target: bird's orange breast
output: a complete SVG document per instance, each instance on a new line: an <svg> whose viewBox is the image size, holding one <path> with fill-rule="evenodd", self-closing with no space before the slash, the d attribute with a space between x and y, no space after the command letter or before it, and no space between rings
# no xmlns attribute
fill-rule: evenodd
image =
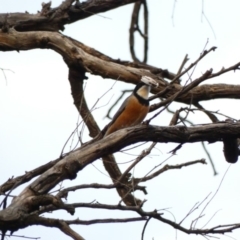
<svg viewBox="0 0 240 240"><path fill-rule="evenodd" d="M135 96L131 96L128 100L124 109L122 112L115 121L109 127L106 133L106 135L107 135L120 129L136 125L142 122L143 120L146 116L149 110L149 106L148 106L141 104Z"/></svg>

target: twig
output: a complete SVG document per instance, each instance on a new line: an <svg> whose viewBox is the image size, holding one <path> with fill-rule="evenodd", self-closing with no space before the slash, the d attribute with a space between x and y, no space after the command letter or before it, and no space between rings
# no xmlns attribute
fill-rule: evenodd
<svg viewBox="0 0 240 240"><path fill-rule="evenodd" d="M194 205L186 215L179 223L179 225L181 225L185 219L189 216L203 204L207 199L209 197L211 193L209 193L200 203L198 202L194 204ZM193 228L191 227L190 227L191 229Z"/></svg>
<svg viewBox="0 0 240 240"><path fill-rule="evenodd" d="M93 184L83 184L66 188L58 192L59 193L55 196L57 197L62 198L66 196L69 192L73 192L80 189L94 188L95 189L114 189L116 188L127 187L127 185L119 185L118 183L114 184L104 185L106 184L91 183ZM141 190L145 188L146 187L136 186L137 191L138 190Z"/></svg>
<svg viewBox="0 0 240 240"><path fill-rule="evenodd" d="M197 102L197 103L192 104L194 105L201 110L210 118L212 122L218 122L219 120L218 119L214 114L207 110L205 110L201 104Z"/></svg>
<svg viewBox="0 0 240 240"><path fill-rule="evenodd" d="M184 118L182 117L180 118L180 112L187 110L185 109L190 109L188 108L181 108L174 113L169 125L170 126L172 126L177 125L179 117L180 119L183 124L184 124L185 119L186 121L186 117Z"/></svg>
<svg viewBox="0 0 240 240"><path fill-rule="evenodd" d="M201 17L201 22L202 20L202 16L205 18L209 26L212 31L215 38L216 40L216 35L214 30L210 22L205 14L204 9L204 0L202 0L202 4Z"/></svg>
<svg viewBox="0 0 240 240"><path fill-rule="evenodd" d="M160 214L156 211L146 212L142 210L139 206L131 206L113 205L101 204L97 203L93 204L85 203L77 203L73 204L69 204L69 206L76 208L78 207L102 209L115 210L132 211L136 212L142 217L151 217L169 225L176 229L188 234L199 234L203 236L205 236L209 234L225 234L226 232L230 232L234 230L234 229L238 229L240 228L240 224L234 224L220 225L213 227L209 229L188 229L183 227L179 224L163 217L162 218L162 214ZM40 223L38 224L45 225L41 221L37 221L35 223ZM44 223L48 220L43 218L40 220L44 219ZM52 221L57 221L57 224L59 220L54 220ZM38 220L41 217L37 217ZM51 225L51 227L56 227L52 225ZM147 218L143 219L141 220L147 220L145 219ZM46 226L49 226L49 222L48 225Z"/></svg>
<svg viewBox="0 0 240 240"><path fill-rule="evenodd" d="M0 68L0 69L2 72L4 76L6 83L7 86L7 77L5 73L5 71L9 71L13 73L15 72L10 69L8 69Z"/></svg>
<svg viewBox="0 0 240 240"><path fill-rule="evenodd" d="M150 216L146 221L143 228L141 236L141 240L144 240L144 233L146 229L147 225L149 222L151 218Z"/></svg>
<svg viewBox="0 0 240 240"><path fill-rule="evenodd" d="M131 170L134 167L145 157L150 154L152 149L156 146L157 143L153 142L155 143L152 143L148 149L142 151L142 152L138 157L125 171L122 175L117 181L119 183L123 182L122 181Z"/></svg>
<svg viewBox="0 0 240 240"><path fill-rule="evenodd" d="M142 62L145 63L147 62L148 48L148 11L147 2L146 0L142 0L142 1L137 2L134 4L134 8L132 13L132 17L130 27L129 33L130 32L129 40L130 50L132 58L135 62L141 62L136 56L134 48L135 38L134 40L134 35L135 31L138 31L141 37L143 38L144 42L144 57ZM141 7L141 5L143 5L144 17L144 33L140 30L138 20L139 22L139 15Z"/></svg>
<svg viewBox="0 0 240 240"><path fill-rule="evenodd" d="M83 123L83 119L81 122L76 124L77 125L70 135L69 136L65 142L62 148L59 158L62 158L64 154L64 150L67 144L73 136L78 129L78 127Z"/></svg>
<svg viewBox="0 0 240 240"><path fill-rule="evenodd" d="M218 192L223 182L223 180L224 180L227 173L231 165L229 165L223 176L217 189L212 197L206 204L202 211L201 210L200 215L204 214L203 213L214 198ZM194 229L196 227L197 221L196 221L194 225Z"/></svg>
<svg viewBox="0 0 240 240"><path fill-rule="evenodd" d="M200 84L202 82L206 80L211 74L212 76L212 69L206 71L202 76L194 80L194 81L187 85L182 88L177 92L176 93L165 100L159 103L152 106L151 111L156 110L156 109L162 107L160 106L165 106L165 107L154 115L154 116L147 120L148 125L149 124L151 120L155 118L157 116L165 109L169 106L171 102L172 102L182 95L189 91L193 88Z"/></svg>
<svg viewBox="0 0 240 240"><path fill-rule="evenodd" d="M213 160L207 148L206 147L205 143L203 142L201 142L201 144L205 152L206 153L212 167L214 175L215 176L218 174L215 167Z"/></svg>
<svg viewBox="0 0 240 240"><path fill-rule="evenodd" d="M213 214L213 215L202 228L204 228L215 216L221 209L217 211Z"/></svg>
<svg viewBox="0 0 240 240"><path fill-rule="evenodd" d="M36 240L42 238L40 237L29 237L22 235L18 235L12 234L10 235L6 234L3 236L8 237L14 237L18 238L31 239L35 239ZM1 232L0 235L2 236Z"/></svg>
<svg viewBox="0 0 240 240"><path fill-rule="evenodd" d="M168 108L166 108L167 112L172 113L170 114L174 114L177 113ZM185 119L184 121L188 123L192 126L194 125L193 122L189 121L191 120ZM182 118L180 114L178 117L183 123L183 116ZM170 121L170 125L171 127L171 123ZM174 124L174 119L173 122ZM184 125L186 125L185 123Z"/></svg>
<svg viewBox="0 0 240 240"><path fill-rule="evenodd" d="M69 220L65 222L70 225L70 224L74 224L89 225L95 224L112 223L124 223L133 222L142 221L146 220L146 217L136 217L134 218L120 218L122 219L116 218L101 219L87 220L78 220L80 219L73 220Z"/></svg>
<svg viewBox="0 0 240 240"><path fill-rule="evenodd" d="M161 97L169 91L172 87L173 86L169 85L168 86L163 89L163 90L156 94L148 98L149 101L151 101L157 98ZM152 111L151 109L150 111Z"/></svg>
<svg viewBox="0 0 240 240"><path fill-rule="evenodd" d="M76 232L71 229L68 224L67 221L58 219L49 218L39 217L35 216L34 220L34 224L38 224L43 226L52 227L58 228L60 230L64 233L72 238L72 239L77 240L84 240L84 238Z"/></svg>
<svg viewBox="0 0 240 240"><path fill-rule="evenodd" d="M175 76L171 83L171 84L173 83L182 76L186 73L192 68L203 58L212 51L215 51L217 47L213 47L208 50L205 50L196 61L189 65L189 67L188 67L183 71L179 74Z"/></svg>
<svg viewBox="0 0 240 240"><path fill-rule="evenodd" d="M197 63L196 63L192 69L191 73L189 74L187 71L188 79L187 81L192 79L191 78L193 74L196 69L197 66L199 62ZM208 42L208 38L203 49L200 55L201 56L206 50L206 49Z"/></svg>
<svg viewBox="0 0 240 240"><path fill-rule="evenodd" d="M157 176L166 171L173 169L182 169L180 168L185 167L199 163L203 164L207 164L206 163L205 159L199 159L201 160L197 160L188 162L182 164L174 165L166 165L162 168L150 175L142 178L141 179L137 178L134 179L134 182L135 184L140 182L144 182L149 180Z"/></svg>
<svg viewBox="0 0 240 240"><path fill-rule="evenodd" d="M189 59L188 56L188 54L186 54L181 64L177 73L178 76L182 71L184 66Z"/></svg>

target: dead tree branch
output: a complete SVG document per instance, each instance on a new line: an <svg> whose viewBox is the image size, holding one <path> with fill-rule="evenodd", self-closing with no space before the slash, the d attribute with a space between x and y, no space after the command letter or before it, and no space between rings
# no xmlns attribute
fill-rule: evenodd
<svg viewBox="0 0 240 240"><path fill-rule="evenodd" d="M143 141L166 142L176 142L181 143L205 141L211 142L220 141L225 137L240 137L240 123L221 123L202 125L191 127L176 127L178 126L165 127L147 126L141 125L131 128L120 130L92 144L75 150L65 156L51 168L50 168L23 190L18 196L14 198L11 204L0 212L0 225L1 229L6 229L10 230L14 224L19 224L19 211L30 212L35 208L32 201L33 197L36 195L46 194L60 182L66 179L74 179L78 171L79 171L95 160L105 155L118 151L122 148L137 142Z"/></svg>
<svg viewBox="0 0 240 240"><path fill-rule="evenodd" d="M55 8L51 8L51 2L47 4L43 4L41 12L36 14L22 13L0 14L0 28L6 25L6 20L8 28L14 28L18 31L57 31L61 30L63 31L66 24L70 24L79 20L84 19L91 16L114 9L122 6L136 2L136 0L122 0L124 1L116 0L102 0L97 2L97 4L92 0L82 2L73 0L64 0L59 6Z"/></svg>
<svg viewBox="0 0 240 240"><path fill-rule="evenodd" d="M27 50L41 48L53 49L53 50L62 55L68 66L72 64L78 66L95 75L100 75L104 78L108 78L117 79L124 82L136 84L144 74L158 81L159 87L152 90L152 93L157 93L167 87L169 83L167 83L154 74L143 68L136 68L122 65L118 63L105 60L91 55L84 51L84 49L80 48L81 44L77 45L77 41L56 32L18 32L11 28L8 34L4 33L0 31L0 51ZM221 98L232 98L239 99L240 93L240 85L217 84L196 86L189 91L189 89L185 89L183 93L174 100L176 101L189 104L192 100L196 102ZM173 86L165 93L163 97L167 98L171 97L183 88L178 84L173 84ZM237 69L240 64L239 62L231 67L223 70L222 73L235 70ZM209 79L221 75L221 70L218 73L210 75L207 79ZM202 81L206 79L201 78ZM190 83L188 87L191 87Z"/></svg>
<svg viewBox="0 0 240 240"><path fill-rule="evenodd" d="M176 152L183 144L204 141L212 143L219 141L224 142L224 153L227 161L234 163L238 160L238 139L240 135L240 122L236 121L219 122L215 114L205 109L200 105L199 101L221 98L233 98L240 99L240 85L215 84L201 85L206 80L240 69L240 62L214 73L212 69L207 70L204 74L191 82L181 86L181 77L196 66L203 58L217 48L213 47L203 52L196 61L183 70L188 59L186 54L177 74L146 64L148 56L148 9L146 0L103 0L99 1L89 0L82 2L74 0L65 0L57 8L51 8L51 2L42 4L42 10L36 14L22 13L0 14L0 51L26 51L32 49L51 49L62 56L69 69L69 78L74 104L87 127L93 140L51 162L15 178L11 178L0 186L0 195L4 195L2 203L3 208L0 212L0 227L3 239L7 231L13 232L32 225L39 225L57 228L73 239L84 240L82 236L71 229L69 225L78 224L87 225L99 223L142 221L153 218L169 225L176 229L189 234L199 234L206 237L210 234L222 234L240 228L240 224L219 225L208 229L204 228L200 229L196 228L197 219L194 225L187 228L181 225L184 219L179 224L163 217L159 211L144 211L144 204L146 200L137 199L132 192L140 190L147 194L146 187L138 186L139 183L148 181L171 169L177 169L199 163L206 164L204 159L176 165L166 165L159 170L155 170L160 164L143 177L130 179L130 172L144 157L148 155L158 142L171 142L180 144L172 152ZM87 72L105 78L110 78L128 83L137 84L143 75L151 77L159 83L159 87L151 90L155 95L150 100L161 97L165 100L151 107L151 112L165 105L164 109L173 101L194 105L212 120L213 124L198 125L193 127L179 126L172 126L179 123L181 109L176 111L169 127L163 127L147 125L140 125L118 131L104 138L87 104L84 94L83 83ZM93 15L126 5L135 2L130 30L130 50L134 62L124 61L112 58L60 33L66 25ZM46 218L39 215L51 211L64 210L73 216L76 208L89 208L113 210L131 211L141 217L126 218L82 220L76 219L67 221L62 219ZM99 158L103 158L103 163L112 180L113 184L83 184L62 189L58 189L55 197L51 191L58 184L66 180L74 180L79 172ZM85 188L116 189L120 197L119 205L100 204L95 202L86 204L80 202L67 204L61 200L71 192ZM112 154L127 146L139 142L153 142L149 148L141 153L133 163L122 173ZM142 63L137 57L134 48L135 35L137 31L144 40L144 54ZM8 204L7 200L11 192L21 185L26 182L30 182L17 196L13 196L12 202ZM139 28L139 18L141 6L143 7L144 31ZM189 113L194 110L189 106L186 110L186 117L181 120L184 125ZM126 206L121 205L122 200ZM163 78L172 80L170 82Z"/></svg>
<svg viewBox="0 0 240 240"><path fill-rule="evenodd" d="M78 68L72 63L68 62L69 66L69 79L71 87L73 99L74 99L74 103L80 114L83 120L86 124L90 133L90 137L96 137L100 139L102 138L100 130L92 114L87 105L84 94L83 89L83 81L86 77L85 76L85 71L83 67ZM104 166L106 170L110 176L114 184L115 184L122 175L122 174L119 168L113 155L106 155L102 157ZM129 191L124 188L116 188L119 194L127 205L131 205L140 204L141 201L135 198ZM124 177L125 183L129 180Z"/></svg>
<svg viewBox="0 0 240 240"><path fill-rule="evenodd" d="M181 224L172 221L163 217L162 213L158 213L155 209L155 211L145 212L142 208L130 206L115 205L99 204L100 203L92 204L81 203L77 203L75 204L71 204L71 206L88 208L101 209L115 210L130 211L137 212L143 218L137 218L141 221L142 220L146 220L146 217L150 217L160 221L169 225L176 229L188 234L196 234L204 236L210 234L223 234L227 232L231 232L236 229L240 229L240 225L239 223L233 224L219 225L208 229L188 228L183 227ZM45 218L37 217L35 221L40 221L41 225L45 224L49 224L48 220L43 219ZM59 220L55 220L57 221L57 222L53 224L57 225ZM71 223L72 221L66 221L66 223ZM75 225L76 220L73 220L73 225L74 223Z"/></svg>
<svg viewBox="0 0 240 240"><path fill-rule="evenodd" d="M146 0L142 0L142 1L137 2L134 4L134 8L132 13L132 17L129 32L130 32L129 39L130 52L133 60L135 62L141 63L141 62L145 63L147 62L148 48L148 11L147 2ZM137 58L134 47L135 45L135 32L138 32L141 37L142 37L144 42L143 61L141 61ZM143 6L144 16L144 32L141 31L139 25L139 15L141 7L142 6Z"/></svg>
<svg viewBox="0 0 240 240"><path fill-rule="evenodd" d="M35 177L40 175L46 171L48 169L52 167L58 162L60 161L60 159L56 159L56 160L50 162L37 168L27 172L23 175L18 177L13 177L9 179L4 183L0 186L0 194L6 193L6 191L12 190L16 188L18 186L29 181Z"/></svg>
<svg viewBox="0 0 240 240"><path fill-rule="evenodd" d="M70 228L66 221L58 219L54 219L41 217L37 216L33 216L32 219L30 218L32 221L32 224L40 225L49 227L53 227L57 228L67 235L71 237L72 239L77 240L84 240L84 238L76 232Z"/></svg>
<svg viewBox="0 0 240 240"><path fill-rule="evenodd" d="M200 159L202 160L198 160L187 162L182 164L174 165L168 165L168 164L166 165L162 168L156 171L150 175L147 176L139 179L140 178L134 178L133 182L136 184L140 182L144 182L152 179L156 177L162 173L169 170L174 169L182 169L180 168L185 167L199 163L203 164L207 164L206 163L205 159Z"/></svg>

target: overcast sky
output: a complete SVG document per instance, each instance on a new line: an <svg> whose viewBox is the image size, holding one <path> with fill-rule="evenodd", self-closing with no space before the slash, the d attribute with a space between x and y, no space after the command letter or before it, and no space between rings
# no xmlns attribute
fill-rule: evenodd
<svg viewBox="0 0 240 240"><path fill-rule="evenodd" d="M73 102L68 81L68 70L61 56L51 50L33 50L24 52L0 52L0 68L10 69L12 71L5 71L6 79L0 71L0 156L1 163L0 185L12 176L19 176L58 157L66 140L76 126L78 115ZM204 9L201 1L184 0L176 2L173 19L172 17L174 1L159 1L149 0L149 64L172 71L176 73L186 53L190 59L189 64L197 58L207 44L206 49L216 45L217 50L205 58L195 70L193 79L212 67L214 72L239 62L240 56L240 33L239 28L240 16L239 12L240 4L239 0L222 1L216 0L204 1ZM148 196L136 192L137 197L148 200L144 206L144 210L167 209L173 214L164 211L164 217L180 222L195 203L201 201L210 193L215 193L229 165L225 161L222 151L222 143L206 144L214 160L218 175L214 177L212 169L200 143L185 145L176 155L166 162L170 164L177 164L206 157L209 165L198 165L178 170L172 170L161 175L148 185ZM65 34L111 57L131 61L128 38L130 19L133 6L129 5L106 13L102 13L70 25L66 25ZM240 222L240 211L239 207L240 195L238 186L240 166L238 163L231 166L226 175L220 189L205 211L205 215L197 224L198 228L202 228L217 211L216 215L206 227L222 224ZM75 230L87 240L101 239L130 240L140 239L143 223L93 225L89 226L74 226ZM123 89L132 89L133 85L117 83L108 93L98 101L97 108L93 113L99 125L103 127L110 121L104 117L108 109ZM168 152L174 148L177 144L158 144L151 155L135 168L134 176L140 176L171 156ZM84 190L77 194L70 194L67 202L90 202L95 200L101 203L118 204L118 195L112 191ZM102 183L110 183L100 160L78 174L76 182L64 181L64 186L95 182ZM113 81L90 75L86 83L86 95L90 109L112 85ZM36 13L41 7L41 0L0 0L0 13L23 12ZM176 231L165 224L151 219L146 230L145 240L176 239ZM137 216L132 214L84 209L79 209L73 217L60 211L55 217L73 219L78 217L83 220L97 218ZM238 106L239 100L224 100L202 103L207 109L221 112L239 120ZM40 227L32 227L18 232L16 234L45 239L57 239L61 240L69 238L56 229L44 229ZM226 74L206 83L220 83L239 84L240 72ZM163 113L152 123L163 126L169 125L171 114ZM191 114L189 118L197 124L208 123L209 119L203 114ZM122 164L135 157L120 153L116 155L121 168L126 168L128 164ZM197 240L203 237L177 232L177 240ZM191 223L200 213L201 209L185 221L185 227L189 227ZM138 40L136 48L138 56L142 57L142 42ZM229 235L240 240L240 229ZM62 1L52 0L52 7L59 5ZM178 109L181 104L173 104L170 109ZM141 153L140 147L134 153ZM87 139L88 133L86 129L84 133ZM229 239L225 235L220 239ZM221 121L226 118L220 116ZM143 148L147 148L147 143Z"/></svg>

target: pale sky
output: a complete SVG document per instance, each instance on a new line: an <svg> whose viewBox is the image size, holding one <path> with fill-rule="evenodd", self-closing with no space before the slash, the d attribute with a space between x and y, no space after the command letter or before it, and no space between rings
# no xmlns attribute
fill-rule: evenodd
<svg viewBox="0 0 240 240"><path fill-rule="evenodd" d="M0 71L0 149L1 166L0 183L5 182L9 177L21 175L58 157L66 140L76 126L78 115L71 96L68 80L68 70L61 56L51 50L34 50L23 52L0 52L0 68L11 69L5 72L7 80ZM239 16L240 2L236 0L224 1L204 1L204 13L211 25L202 14L202 1L183 0L176 2L174 18L172 16L174 1L159 1L149 0L149 64L172 71L176 73L186 53L190 59L187 65L196 59L207 44L207 49L217 45L217 50L206 57L196 68L193 77L197 77L210 68L217 71L240 61L240 45ZM207 157L199 142L198 144L186 144L176 155L166 162L173 165L197 159L206 158L208 165L197 165L178 170L172 170L163 174L149 183L141 184L147 186L148 196L136 191L136 196L147 201L144 206L144 210L167 209L172 213L164 212L164 217L180 222L196 202L200 202L210 193L215 193L229 165L224 158L222 150L222 143L206 144L214 160L218 175L214 177ZM68 25L63 33L111 57L131 61L128 38L130 19L133 6L130 5ZM220 189L205 211L205 215L197 224L198 228L202 228L217 211L219 211L206 227L223 224L240 222L240 211L239 207L240 193L238 189L240 163L231 166L226 175ZM101 239L128 240L140 239L144 222L123 224L107 224L84 226L77 225L72 227L87 240ZM63 182L64 187L86 183L111 183L100 160L79 173L76 180ZM117 204L119 200L118 195L112 190L84 190L69 195L68 202L90 202L95 200L101 203ZM108 109L123 89L132 89L133 85L117 83L97 104L98 109L93 112L99 125L103 127L110 121L104 117ZM137 166L133 174L137 177L142 175L169 157L169 153L177 144L158 144L152 155ZM79 218L83 220L98 218L118 218L134 217L138 215L126 212L78 209L73 217L61 211L53 217L72 219ZM90 108L112 86L113 81L90 75L86 83L86 96ZM35 13L40 10L42 1L20 0L0 0L0 13L23 12ZM165 240L176 239L176 231L171 227L155 220L150 220L145 233L145 240ZM31 237L40 237L44 240L53 239L70 239L56 229L37 227L31 227L17 232L16 234ZM221 112L239 120L237 100L224 100L202 103L207 109ZM234 72L204 83L220 83L239 84L240 73ZM152 123L162 126L167 126L171 119L171 114L163 113ZM211 122L203 113L190 114L190 119L198 124ZM128 166L125 162L135 158L119 152L116 156L122 170ZM177 231L177 240L193 240L204 239L199 236L185 234ZM188 218L182 226L189 227L191 223L201 212L202 208ZM235 230L230 236L240 240L240 230ZM141 41L137 41L138 57L142 54ZM137 149L133 153L139 153L150 145L149 143ZM58 6L62 1L52 0L52 6ZM181 104L172 104L170 109L178 109ZM222 239L229 239L227 236L218 236ZM88 135L87 129L83 134ZM224 116L218 119L225 120ZM19 190L12 194L17 194Z"/></svg>

